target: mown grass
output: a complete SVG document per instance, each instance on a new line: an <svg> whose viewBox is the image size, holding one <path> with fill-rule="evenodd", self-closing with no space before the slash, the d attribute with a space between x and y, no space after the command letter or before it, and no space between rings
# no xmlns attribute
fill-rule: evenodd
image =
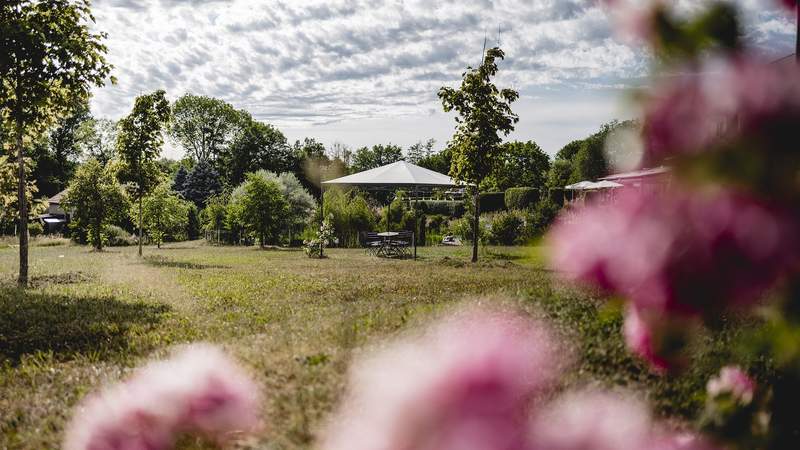
<svg viewBox="0 0 800 450"><path fill-rule="evenodd" d="M314 437L343 390L348 363L365 345L425 322L435 314L470 299L486 296L486 302L505 302L533 314L548 316L577 352L577 361L564 378L563 385L594 383L629 387L646 395L663 414L681 419L694 416L702 401L702 386L724 359L725 333L709 337L698 350L699 368L680 378L656 377L625 351L619 332L621 321L618 312L602 306L598 296L561 285L544 266L542 248L486 248L480 264L468 264L468 248L420 248L418 261L377 260L358 250L329 250L327 260L307 259L302 252L206 246L199 243L180 243L160 249L146 248L144 260L136 257L135 248L112 249L98 254L80 246L34 247L31 252L33 287L23 293L13 288L16 254L13 248L0 250L0 267L5 276L0 283L0 448L57 448L72 408L85 394L108 382L122 378L134 367L150 358L163 356L172 345L206 340L222 345L251 369L266 393L263 408L269 427L253 440L242 443L242 448L307 448L313 446Z"/></svg>

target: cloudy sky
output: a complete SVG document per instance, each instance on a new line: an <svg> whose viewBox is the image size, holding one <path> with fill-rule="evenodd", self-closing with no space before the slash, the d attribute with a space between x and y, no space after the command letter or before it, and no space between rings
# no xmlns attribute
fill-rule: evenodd
<svg viewBox="0 0 800 450"><path fill-rule="evenodd" d="M92 107L95 116L117 119L128 112L136 95L164 88L172 100L186 92L217 97L251 113L255 118L278 126L290 140L313 137L329 145L338 142L354 147L389 142L404 146L433 137L441 148L453 132L453 118L443 112L435 93L443 85L456 86L466 65L478 65L485 36L491 46L499 42L507 54L497 83L520 90L521 98L514 108L521 120L512 138L536 141L551 154L571 140L591 134L602 122L634 114L623 100L626 87L641 83L647 72L648 59L641 49L617 41L605 13L590 0L382 0L315 1L309 0L94 0L97 28L108 33L109 57L119 84L96 89ZM794 24L768 0L740 0L747 15L747 38L777 57L793 52ZM178 157L182 151L169 145L168 156Z"/></svg>

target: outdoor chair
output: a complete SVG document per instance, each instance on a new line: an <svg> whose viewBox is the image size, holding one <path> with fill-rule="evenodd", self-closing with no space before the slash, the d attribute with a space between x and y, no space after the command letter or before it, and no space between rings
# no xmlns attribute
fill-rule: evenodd
<svg viewBox="0 0 800 450"><path fill-rule="evenodd" d="M359 232L359 240L362 247L365 248L365 252L369 255L373 256L377 256L378 253L383 245L383 238L375 232Z"/></svg>

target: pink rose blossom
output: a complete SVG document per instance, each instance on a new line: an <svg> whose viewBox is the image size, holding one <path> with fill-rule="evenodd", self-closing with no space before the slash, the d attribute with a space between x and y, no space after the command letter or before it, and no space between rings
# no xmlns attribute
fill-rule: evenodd
<svg viewBox="0 0 800 450"><path fill-rule="evenodd" d="M235 432L254 430L258 426L259 396L258 389L242 369L219 349L209 345L192 345L166 361L154 362L139 370L128 380L89 397L78 409L67 429L64 447L68 450L155 450L172 448L178 435L185 433L197 433L218 441L225 441Z"/></svg>
<svg viewBox="0 0 800 450"><path fill-rule="evenodd" d="M665 194L649 195L633 191L622 193L615 205L590 205L580 210L571 222L561 221L550 233L552 265L569 278L590 283L627 297L641 310L658 311L682 315L710 315L725 308L752 305L790 267L796 263L799 226L794 217L748 196L731 191L683 191L673 190Z"/></svg>
<svg viewBox="0 0 800 450"><path fill-rule="evenodd" d="M766 64L752 57L742 56L724 61L715 60L701 67L688 68L689 73L666 79L652 90L645 105L644 137L646 146L646 158L643 164L654 164L674 155L702 153L741 140L763 152L785 153L794 151L792 136L800 122L800 72L794 64Z"/></svg>
<svg viewBox="0 0 800 450"><path fill-rule="evenodd" d="M712 398L725 394L729 394L740 403L746 405L752 401L756 386L754 381L743 371L739 367L733 366L726 366L721 369L719 376L709 380L707 386L707 393Z"/></svg>
<svg viewBox="0 0 800 450"><path fill-rule="evenodd" d="M531 450L713 450L710 445L691 434L671 432L663 429L652 418L646 405L629 395L593 390L586 390L566 394L544 409L535 417L531 433Z"/></svg>
<svg viewBox="0 0 800 450"><path fill-rule="evenodd" d="M389 345L357 364L351 374L349 394L323 437L322 449L333 450L515 450L525 448L527 411L532 397L548 385L565 359L564 353L557 350L551 333L541 325L502 313L480 310L471 310L457 315L419 336Z"/></svg>

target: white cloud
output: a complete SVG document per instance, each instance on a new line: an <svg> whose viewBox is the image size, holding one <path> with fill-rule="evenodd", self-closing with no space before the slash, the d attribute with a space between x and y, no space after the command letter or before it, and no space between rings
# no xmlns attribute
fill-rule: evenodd
<svg viewBox="0 0 800 450"><path fill-rule="evenodd" d="M337 140L352 146L391 141L404 145L435 136L443 143L452 130L452 120L441 112L436 93L442 85L456 85L465 66L478 63L485 35L493 46L499 39L507 54L497 83L514 87L524 95L517 109L522 119L514 136L538 141L551 153L579 133L587 133L616 114L613 99L620 87L634 82L647 71L647 59L640 50L616 42L604 13L590 0L420 0L284 1L95 0L94 9L98 28L108 33L109 57L119 84L96 89L92 107L96 115L117 118L127 113L136 95L164 88L173 99L186 92L218 97L252 113L256 118L275 124L291 138L318 136L329 144ZM779 46L791 31L789 19L764 4L770 0L741 0L749 16L748 36L762 46ZM548 109L539 109L532 97L546 97Z"/></svg>

